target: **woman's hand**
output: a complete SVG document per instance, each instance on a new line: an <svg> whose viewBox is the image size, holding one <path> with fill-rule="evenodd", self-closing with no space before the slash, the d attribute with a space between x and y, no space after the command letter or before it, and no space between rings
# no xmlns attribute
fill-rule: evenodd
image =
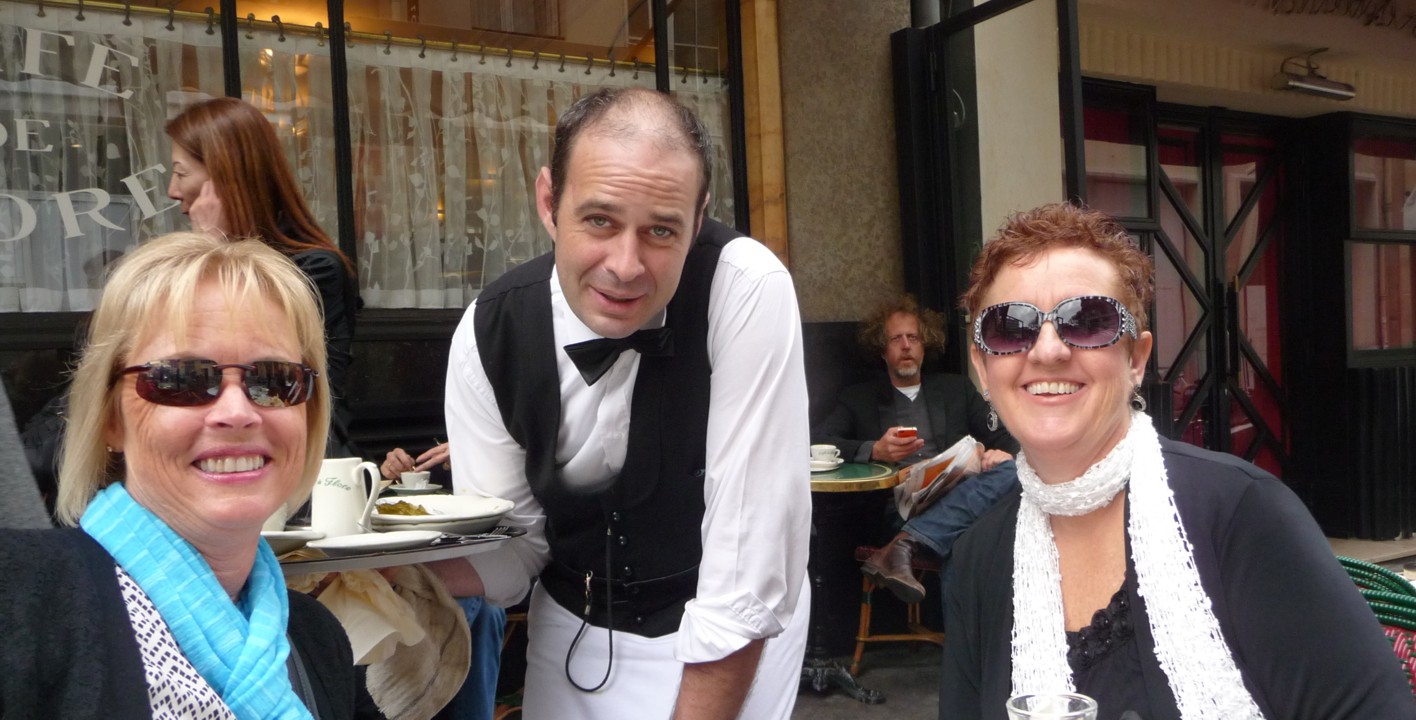
<svg viewBox="0 0 1416 720"><path fill-rule="evenodd" d="M415 462L413 458L401 448L396 448L388 452L384 461L380 467L380 473L385 479L397 480L402 472L414 470Z"/></svg>
<svg viewBox="0 0 1416 720"><path fill-rule="evenodd" d="M424 452L417 458L415 470L420 471L428 470L440 464L446 464L449 458L450 452L448 443L441 443Z"/></svg>
<svg viewBox="0 0 1416 720"><path fill-rule="evenodd" d="M225 220L223 203L216 191L211 180L207 180L203 184L198 197L193 201L189 211L194 230L211 234L226 234L229 230Z"/></svg>

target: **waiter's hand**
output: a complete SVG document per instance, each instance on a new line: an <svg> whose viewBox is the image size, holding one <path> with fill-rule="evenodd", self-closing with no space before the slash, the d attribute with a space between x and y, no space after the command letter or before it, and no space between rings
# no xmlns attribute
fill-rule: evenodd
<svg viewBox="0 0 1416 720"><path fill-rule="evenodd" d="M999 464L1013 459L1012 455L1004 451L993 449L989 449L984 452L982 459L982 470L986 471L991 469Z"/></svg>
<svg viewBox="0 0 1416 720"><path fill-rule="evenodd" d="M438 560L425 563L425 567L439 577L450 595L456 598L482 596L485 592L483 583L475 568L470 564L466 558L451 558L443 560Z"/></svg>
<svg viewBox="0 0 1416 720"><path fill-rule="evenodd" d="M899 435L900 425L887 429L883 436L873 444L872 459L893 463L898 462L914 454L924 447L924 441L916 436L904 437Z"/></svg>

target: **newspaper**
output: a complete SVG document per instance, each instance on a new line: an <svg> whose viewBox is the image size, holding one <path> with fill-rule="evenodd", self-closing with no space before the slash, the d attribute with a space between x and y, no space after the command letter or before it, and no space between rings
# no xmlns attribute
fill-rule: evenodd
<svg viewBox="0 0 1416 720"><path fill-rule="evenodd" d="M971 437L966 435L948 449L933 457L911 465L898 471L903 481L894 488L897 509L903 519L908 520L919 514L932 503L950 491L964 479L981 471L984 446Z"/></svg>

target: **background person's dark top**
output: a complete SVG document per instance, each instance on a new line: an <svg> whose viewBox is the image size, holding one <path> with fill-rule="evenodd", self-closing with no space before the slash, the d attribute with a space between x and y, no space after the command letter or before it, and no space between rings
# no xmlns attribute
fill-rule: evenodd
<svg viewBox="0 0 1416 720"><path fill-rule="evenodd" d="M1272 475L1233 457L1162 439L1166 467L1204 588L1247 686L1267 719L1416 718L1416 701L1375 618L1336 560L1322 533L1298 498ZM954 576L945 595L946 639L940 701L940 718L1005 718L1004 704L1011 691L1011 660L1013 547L1020 491L1015 489L959 539L954 549ZM1102 719L1115 718L1129 708L1146 720L1179 718L1168 682L1157 662L1144 601L1134 592L1134 570L1128 557L1128 582L1140 677L1093 672L1077 690L1097 698ZM1149 707L1121 708L1122 698L1148 697Z"/></svg>
<svg viewBox="0 0 1416 720"><path fill-rule="evenodd" d="M318 291L322 309L327 355L327 373L334 402L331 423L328 457L363 457L351 439L348 430L354 418L348 402L350 387L349 369L352 362L352 343L355 327L355 314L359 306L359 299L354 280L347 272L340 257L330 250L311 250L296 254L290 258L314 283Z"/></svg>
<svg viewBox="0 0 1416 720"><path fill-rule="evenodd" d="M151 718L144 666L118 583L113 558L94 540L78 529L0 530L0 618L6 631L0 652L0 719L61 718L67 720ZM291 590L288 634L303 660L322 719L382 718L355 668L347 635L332 614L314 599Z"/></svg>
<svg viewBox="0 0 1416 720"><path fill-rule="evenodd" d="M942 453L965 435L970 435L990 449L998 449L1015 455L1019 446L1002 426L996 431L987 430L988 405L968 378L958 375L938 373L921 375L921 394L925 402L934 434L934 441ZM841 392L835 410L812 430L812 443L831 443L839 448L844 459L854 459L864 444L873 445L894 423L894 396L900 392L883 376L878 379L848 387Z"/></svg>

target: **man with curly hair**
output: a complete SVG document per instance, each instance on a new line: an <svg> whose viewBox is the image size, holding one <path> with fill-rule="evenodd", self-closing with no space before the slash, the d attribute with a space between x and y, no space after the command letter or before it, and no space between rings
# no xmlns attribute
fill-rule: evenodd
<svg viewBox="0 0 1416 720"><path fill-rule="evenodd" d="M913 296L906 294L891 300L863 322L857 338L862 346L880 355L886 368L886 377L845 388L836 408L813 432L813 442L835 444L848 461L906 465L935 456L968 434L985 445L984 472L963 482L908 523L863 565L863 571L907 602L921 602L926 592L910 570L910 559L921 547L937 554L947 563L953 541L990 507L1016 482L1012 456L1018 445L1003 427L989 424L990 407L966 376L940 373L923 374L922 368L927 351L942 351L945 345L944 316L936 310L921 307Z"/></svg>

